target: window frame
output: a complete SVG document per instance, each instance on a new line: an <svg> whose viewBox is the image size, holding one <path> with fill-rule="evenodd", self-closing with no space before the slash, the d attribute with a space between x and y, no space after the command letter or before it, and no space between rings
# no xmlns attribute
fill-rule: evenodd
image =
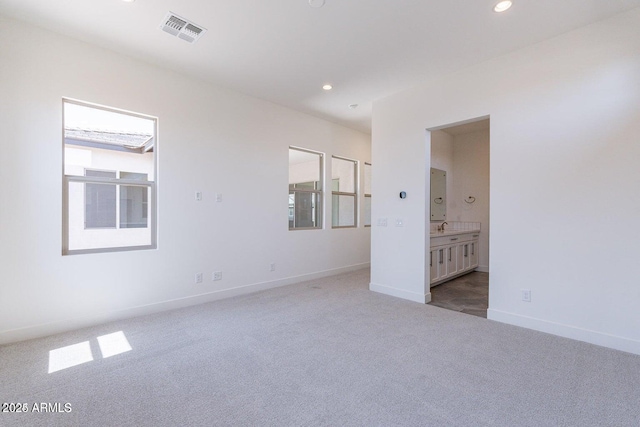
<svg viewBox="0 0 640 427"><path fill-rule="evenodd" d="M84 185L83 197L84 196L83 204L84 210L84 230L113 230L118 229L118 219L119 189L117 185L115 189L116 190L114 211L115 219L115 225L112 227L88 227L87 224L87 192L86 188L87 184L86 182ZM114 170L101 169L95 168L84 168L84 176L87 176L87 171L94 172L112 172L117 178L119 175L118 171Z"/></svg>
<svg viewBox="0 0 640 427"><path fill-rule="evenodd" d="M62 173L62 255L70 255L117 252L153 249L157 249L157 204L158 160L158 117L147 115L70 98L62 97L62 157L61 161ZM131 116L153 121L153 169L154 181L144 181L119 178L120 170L116 170L116 178L92 177L65 174L65 111L64 107L67 103ZM86 249L69 249L69 188L72 183L88 184L114 184L119 191L118 186L136 186L148 188L150 200L148 204L148 217L151 241L150 245L124 246L116 246ZM83 208L87 202L83 199ZM103 230L112 230L115 228L106 228ZM116 203L119 195L117 190ZM116 223L116 230L120 224ZM88 168L94 170L98 169Z"/></svg>
<svg viewBox="0 0 640 427"><path fill-rule="evenodd" d="M305 193L316 194L317 200L315 210L317 215L316 226L314 227L294 227L289 227L288 231L313 230L319 230L323 229L324 207L323 199L324 187L324 153L296 146L289 146L289 150L294 150L316 155L319 155L319 178L317 182L320 184L319 190L316 185L314 189L299 188L291 187L297 185L289 183L288 186L288 195L290 196L292 192L294 193ZM294 206L294 224L295 222L295 204Z"/></svg>
<svg viewBox="0 0 640 427"><path fill-rule="evenodd" d="M364 162L363 173L365 177L364 181L366 182L367 165L368 166L371 173L372 164L369 162ZM365 200L367 198L371 199L371 193L366 193L366 184L363 185L363 189ZM364 227L371 227L371 218L369 218L369 224L366 223L366 219L363 219ZM369 182L371 182L371 175L369 178Z"/></svg>
<svg viewBox="0 0 640 427"><path fill-rule="evenodd" d="M357 228L359 223L358 219L359 205L358 201L359 173L359 162L360 161L336 155L332 155L332 160L335 159L350 162L354 164L354 168L353 172L354 176L354 187L353 185L354 192L334 191L331 192L332 196L332 204L333 202L333 196L349 196L353 197L354 203L354 212L353 225L333 225L333 206L332 209L332 229ZM333 162L332 164L332 171L333 169Z"/></svg>
<svg viewBox="0 0 640 427"><path fill-rule="evenodd" d="M148 228L146 227L123 227L122 202L123 187L130 187L132 186L120 185L117 192L116 206L117 218L117 229ZM142 175L146 176L144 180L139 180L142 184L143 183L148 181L148 173L131 172L124 170L118 170L117 173L120 180L128 178L122 178L122 174L138 175L138 176ZM147 224L149 224L149 202L148 197L149 193L147 189L147 193L142 193L147 195L147 199L148 200L144 201L144 196L141 201L141 207L143 212L145 209L145 203L146 205L146 215L145 219ZM140 187L147 188L146 186L135 186ZM137 178L132 178L130 179L138 180ZM155 176L155 170L154 173Z"/></svg>

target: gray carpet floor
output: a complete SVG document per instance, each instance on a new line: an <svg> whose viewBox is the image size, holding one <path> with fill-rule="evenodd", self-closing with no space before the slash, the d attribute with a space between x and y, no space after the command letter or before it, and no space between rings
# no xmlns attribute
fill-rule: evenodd
<svg viewBox="0 0 640 427"><path fill-rule="evenodd" d="M429 305L419 304L368 291L369 270L363 270L173 311L121 321L44 338L0 347L0 401L28 403L28 413L0 413L1 426L542 426L638 426L640 422L640 356L630 354L499 323ZM81 343L90 349L91 361L49 373L49 351ZM121 330L132 350L104 358L96 338ZM59 403L63 412L32 412L33 403ZM71 412L64 412L64 403L70 403Z"/></svg>

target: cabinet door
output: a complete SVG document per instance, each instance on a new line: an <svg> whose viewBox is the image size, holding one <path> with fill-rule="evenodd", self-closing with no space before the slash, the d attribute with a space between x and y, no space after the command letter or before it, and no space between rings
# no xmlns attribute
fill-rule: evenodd
<svg viewBox="0 0 640 427"><path fill-rule="evenodd" d="M445 250L442 248L435 248L430 251L430 283L433 283L445 278L447 273L446 268L446 263Z"/></svg>
<svg viewBox="0 0 640 427"><path fill-rule="evenodd" d="M471 264L470 261L470 242L461 245L462 252L462 266L461 271L463 270L467 270L469 269Z"/></svg>
<svg viewBox="0 0 640 427"><path fill-rule="evenodd" d="M457 257L458 249L458 245L449 245L445 250L447 271L446 274L447 277L454 276L458 271L458 255Z"/></svg>
<svg viewBox="0 0 640 427"><path fill-rule="evenodd" d="M438 266L438 280L445 278L447 274L447 265L446 248L442 247L437 249L437 253L436 251Z"/></svg>
<svg viewBox="0 0 640 427"><path fill-rule="evenodd" d="M441 280L447 277L447 255L446 248L441 247L430 250L430 284Z"/></svg>
<svg viewBox="0 0 640 427"><path fill-rule="evenodd" d="M438 250L436 249L431 249L430 252L430 283L432 283L438 280L438 257L437 259Z"/></svg>
<svg viewBox="0 0 640 427"><path fill-rule="evenodd" d="M464 269L464 245L465 244L461 243L457 245L456 246L456 252L457 268L457 272L462 272Z"/></svg>
<svg viewBox="0 0 640 427"><path fill-rule="evenodd" d="M477 240L473 240L470 244L470 268L473 269L477 268L479 263L479 254L478 256L479 244L478 246L479 241Z"/></svg>

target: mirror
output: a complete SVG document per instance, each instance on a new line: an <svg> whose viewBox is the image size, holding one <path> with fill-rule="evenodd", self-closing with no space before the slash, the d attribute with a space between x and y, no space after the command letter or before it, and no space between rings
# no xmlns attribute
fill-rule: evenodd
<svg viewBox="0 0 640 427"><path fill-rule="evenodd" d="M433 168L431 168L430 191L430 209L431 221L442 221L446 220L446 171Z"/></svg>

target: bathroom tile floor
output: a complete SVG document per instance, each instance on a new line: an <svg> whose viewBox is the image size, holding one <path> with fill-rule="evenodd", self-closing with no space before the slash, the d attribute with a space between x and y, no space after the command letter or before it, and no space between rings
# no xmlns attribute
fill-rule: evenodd
<svg viewBox="0 0 640 427"><path fill-rule="evenodd" d="M443 308L477 316L487 318L489 273L479 272L473 272L431 288L431 300L430 304Z"/></svg>

